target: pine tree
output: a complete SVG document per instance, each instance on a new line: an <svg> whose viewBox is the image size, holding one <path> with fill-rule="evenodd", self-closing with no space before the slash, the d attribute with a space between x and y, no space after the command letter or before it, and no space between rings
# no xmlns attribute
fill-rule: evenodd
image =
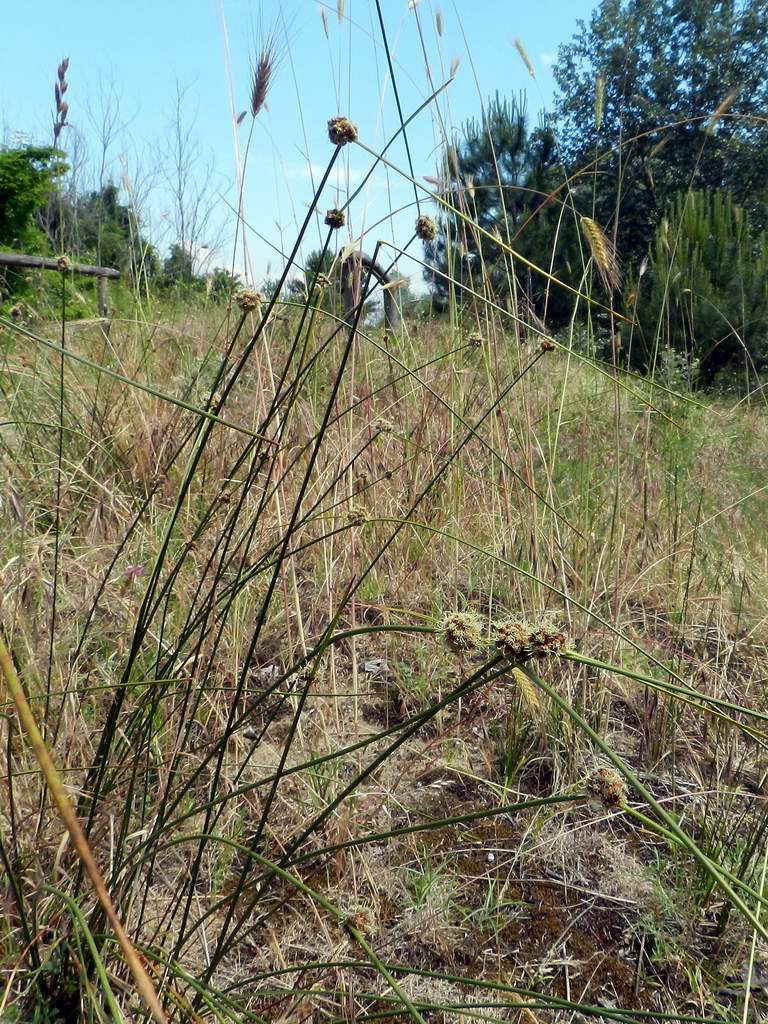
<svg viewBox="0 0 768 1024"><path fill-rule="evenodd" d="M507 248L478 231L475 224L539 265L549 266L561 206L548 195L561 179L554 137L545 125L529 132L524 103L501 99L498 93L488 105L481 121L471 120L464 125L463 136L443 152L441 183L443 197L464 216L442 212L438 218L438 234L434 241L426 243L426 259L431 269L425 273L435 295L444 302L451 292L459 304L468 301L466 288L498 301L510 301L514 292L518 299L525 298L540 309L545 303L546 283L509 255Z"/></svg>
<svg viewBox="0 0 768 1024"><path fill-rule="evenodd" d="M703 384L709 383L718 371L739 366L758 371L768 368L768 237L765 232L753 232L748 215L725 190L681 194L671 202L654 235L648 269L639 284L631 284L644 339L635 353L635 362L646 368L654 368L665 349L674 351L699 370Z"/></svg>

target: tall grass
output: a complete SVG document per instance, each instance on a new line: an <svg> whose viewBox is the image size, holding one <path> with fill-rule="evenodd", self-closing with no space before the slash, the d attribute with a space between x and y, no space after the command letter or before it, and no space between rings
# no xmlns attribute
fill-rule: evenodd
<svg viewBox="0 0 768 1024"><path fill-rule="evenodd" d="M364 322L362 310L376 283L363 274L358 305L347 320L326 311L319 271L299 300L286 288L343 145L351 145L412 183L420 201L454 218L455 237L482 232L469 206L459 209L337 120L325 169L272 296L203 310L180 340L174 326L115 320L110 338L87 326L66 341L66 303L59 324L2 322L2 564L3 778L0 845L5 911L0 943L0 1020L140 1020L149 1010L132 986L129 949L134 947L169 1020L575 1019L731 1020L753 997L740 966L754 968L766 940L764 773L765 421L754 409L701 402L586 356L576 326L555 338L510 310L484 284L454 289L448 317L407 324L397 340ZM609 239L589 221L584 276L573 303L600 305L587 286L590 255L610 284L618 274ZM500 240L512 273L520 261L512 240ZM416 122L399 106L400 137ZM61 809L74 807L83 842ZM377 242L375 260L399 256ZM380 11L382 49L394 68ZM322 251L337 247L330 227Z"/></svg>

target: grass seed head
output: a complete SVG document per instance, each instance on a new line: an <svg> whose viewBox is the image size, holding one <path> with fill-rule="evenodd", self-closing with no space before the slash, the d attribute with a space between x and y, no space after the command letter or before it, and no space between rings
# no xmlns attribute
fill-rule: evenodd
<svg viewBox="0 0 768 1024"><path fill-rule="evenodd" d="M342 117L334 117L329 120L327 125L329 138L332 143L338 146L342 146L356 141L358 136L357 128L349 119Z"/></svg>
<svg viewBox="0 0 768 1024"><path fill-rule="evenodd" d="M425 215L422 215L417 218L415 225L415 234L421 241L430 242L435 239L437 232L437 227L433 218Z"/></svg>
<svg viewBox="0 0 768 1024"><path fill-rule="evenodd" d="M594 115L595 123L595 130L599 133L601 128L604 106L605 80L602 74L596 75L595 84Z"/></svg>
<svg viewBox="0 0 768 1024"><path fill-rule="evenodd" d="M327 226L334 230L342 228L345 223L345 214L340 208L332 208L327 211L324 222Z"/></svg>
<svg viewBox="0 0 768 1024"><path fill-rule="evenodd" d="M255 118L265 105L269 90L275 74L276 69L284 52L284 48L278 41L277 35L272 31L262 42L252 71L249 108L251 115Z"/></svg>
<svg viewBox="0 0 768 1024"><path fill-rule="evenodd" d="M66 79L66 74L69 64L69 58L64 58L57 67L57 79L54 87L55 109L54 113L53 130L54 142L56 142L63 128L67 126L68 104L63 98L68 86Z"/></svg>
<svg viewBox="0 0 768 1024"><path fill-rule="evenodd" d="M516 38L514 41L515 48L531 78L535 79L535 70L531 61L520 39Z"/></svg>
<svg viewBox="0 0 768 1024"><path fill-rule="evenodd" d="M481 622L477 616L469 612L455 612L444 620L441 627L445 642L451 651L463 654L478 651L484 646L484 640Z"/></svg>

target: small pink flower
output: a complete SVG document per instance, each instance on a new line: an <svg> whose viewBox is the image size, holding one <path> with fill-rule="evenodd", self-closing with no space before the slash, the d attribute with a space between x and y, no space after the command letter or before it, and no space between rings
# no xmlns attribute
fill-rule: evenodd
<svg viewBox="0 0 768 1024"><path fill-rule="evenodd" d="M123 571L122 575L124 580L129 583L135 583L144 573L144 566L141 564L136 564L132 565L128 565Z"/></svg>

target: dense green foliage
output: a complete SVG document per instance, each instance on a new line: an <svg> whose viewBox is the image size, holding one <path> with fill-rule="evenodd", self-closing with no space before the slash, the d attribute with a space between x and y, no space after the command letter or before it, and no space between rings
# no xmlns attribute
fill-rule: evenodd
<svg viewBox="0 0 768 1024"><path fill-rule="evenodd" d="M748 215L723 191L690 193L676 196L655 232L648 269L634 289L643 340L635 349L634 360L645 369L655 364L660 348L677 350L707 381L722 367L740 365L763 370L768 364L768 237L752 232Z"/></svg>
<svg viewBox="0 0 768 1024"><path fill-rule="evenodd" d="M29 146L21 148L0 148L0 245L18 249L37 250L42 246L44 238L35 221L35 216L47 200L54 182L67 170L62 153L50 147Z"/></svg>
<svg viewBox="0 0 768 1024"><path fill-rule="evenodd" d="M100 265L115 267L125 272L131 271L143 261L149 265L151 275L157 271L157 255L147 240L141 235L139 222L129 207L119 201L120 189L110 182L100 191L91 191L77 198L67 211L69 217L68 234L71 240L69 248L74 252L93 259Z"/></svg>
<svg viewBox="0 0 768 1024"><path fill-rule="evenodd" d="M19 148L0 148L0 248L15 249L32 253L44 251L47 237L37 222L37 214L48 202L53 187L67 169L61 152L51 147L27 146ZM15 269L0 267L0 300L17 297L25 288L25 274Z"/></svg>
<svg viewBox="0 0 768 1024"><path fill-rule="evenodd" d="M557 109L558 131L572 175L594 167L595 218L605 227L615 222L619 254L625 262L643 259L654 230L669 203L678 192L693 189L727 188L761 228L768 218L768 126L764 117L768 101L768 5L758 0L604 0L571 43L561 47L554 71L559 90Z"/></svg>

